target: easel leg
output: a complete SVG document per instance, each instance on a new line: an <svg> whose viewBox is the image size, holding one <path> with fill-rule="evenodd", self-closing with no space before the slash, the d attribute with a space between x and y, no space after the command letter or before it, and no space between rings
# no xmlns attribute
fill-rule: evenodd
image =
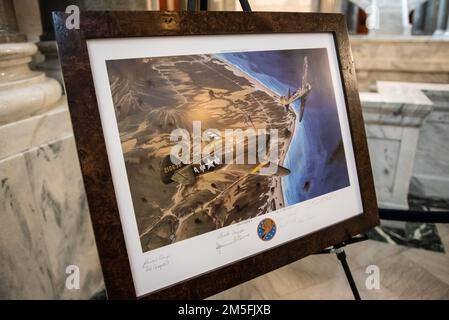
<svg viewBox="0 0 449 320"><path fill-rule="evenodd" d="M242 8L243 11L246 12L251 12L252 10L250 5L248 1L249 0L240 0L240 4Z"/></svg>
<svg viewBox="0 0 449 320"><path fill-rule="evenodd" d="M369 240L367 236L363 234L363 235L356 236L345 241L340 244L326 249L316 254L323 254L336 253L337 257L341 263L355 300L361 300L361 298L357 288L350 269L348 264L346 260L346 254L344 248L346 245L353 244L367 240Z"/></svg>
<svg viewBox="0 0 449 320"><path fill-rule="evenodd" d="M346 254L343 248L338 248L334 250L337 256L337 257L341 263L345 273L347 279L353 294L355 300L361 300L361 298L354 280L350 269L346 259Z"/></svg>

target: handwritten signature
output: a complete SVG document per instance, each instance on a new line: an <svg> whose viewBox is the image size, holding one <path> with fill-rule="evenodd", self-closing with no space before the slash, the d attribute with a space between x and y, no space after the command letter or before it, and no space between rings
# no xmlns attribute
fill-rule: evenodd
<svg viewBox="0 0 449 320"><path fill-rule="evenodd" d="M170 264L170 255L161 255L163 254L156 256L150 256L146 257L142 267L146 272L154 271L158 271L161 270Z"/></svg>
<svg viewBox="0 0 449 320"><path fill-rule="evenodd" d="M278 219L277 217L277 223L279 228L293 228L298 224L306 223L306 222L315 218L315 216L312 212L306 213L299 215L298 216L296 212L292 211L291 213L290 211L287 215L281 216L279 215ZM334 197L331 195L326 195L317 199L313 199L310 203L314 205L321 204L319 203L324 203L333 199Z"/></svg>
<svg viewBox="0 0 449 320"><path fill-rule="evenodd" d="M240 230L224 231L220 232L217 237L216 248L218 254L222 254L224 248L231 246L249 237L249 233L247 232L243 229L238 229ZM218 241L221 240L223 241Z"/></svg>

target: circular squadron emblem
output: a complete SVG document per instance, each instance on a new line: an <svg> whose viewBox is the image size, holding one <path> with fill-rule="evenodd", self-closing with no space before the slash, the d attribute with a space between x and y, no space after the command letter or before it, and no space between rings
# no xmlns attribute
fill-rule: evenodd
<svg viewBox="0 0 449 320"><path fill-rule="evenodd" d="M272 239L275 235L277 229L276 224L272 219L268 218L266 218L261 221L258 226L257 230L259 238L264 241L268 241Z"/></svg>

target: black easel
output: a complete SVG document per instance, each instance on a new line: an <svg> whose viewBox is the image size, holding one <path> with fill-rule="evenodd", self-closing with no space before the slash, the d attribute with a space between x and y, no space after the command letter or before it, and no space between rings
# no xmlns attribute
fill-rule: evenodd
<svg viewBox="0 0 449 320"><path fill-rule="evenodd" d="M368 237L365 235L359 235L341 243L333 246L316 254L324 254L335 253L337 257L341 263L355 300L361 300L361 298L358 290L354 280L349 266L346 259L346 254L344 248L348 245L368 240Z"/></svg>

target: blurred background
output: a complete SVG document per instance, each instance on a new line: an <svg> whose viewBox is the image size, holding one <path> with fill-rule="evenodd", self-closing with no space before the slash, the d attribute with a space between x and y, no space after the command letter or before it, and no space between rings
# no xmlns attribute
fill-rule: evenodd
<svg viewBox="0 0 449 320"><path fill-rule="evenodd" d="M363 299L449 299L449 228L447 224L449 205L449 0L276 0L248 0L253 11L329 12L345 14L355 63L378 200L383 224L368 232L369 240L349 246L345 251ZM106 296L75 146L51 19L51 11L64 9L74 3L82 10L183 10L242 11L241 1L227 0L192 1L172 0L0 0L0 299L102 299ZM314 255L222 293L212 298L241 299L352 299L352 294L338 261L333 255ZM80 269L80 287L70 289L66 286L67 268L72 264ZM373 289L366 285L367 267L376 265L380 273L380 287Z"/></svg>

